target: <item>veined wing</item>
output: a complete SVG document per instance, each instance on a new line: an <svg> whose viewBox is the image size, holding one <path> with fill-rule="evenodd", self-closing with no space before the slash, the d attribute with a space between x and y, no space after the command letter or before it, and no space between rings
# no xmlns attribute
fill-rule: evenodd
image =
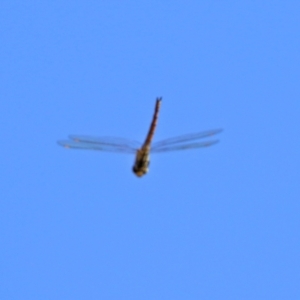
<svg viewBox="0 0 300 300"><path fill-rule="evenodd" d="M62 140L58 141L58 144L66 148L80 149L85 150L90 150L105 151L112 152L131 153L135 153L140 144L140 143L122 138L110 137L98 137L84 136L70 135L68 140Z"/></svg>
<svg viewBox="0 0 300 300"><path fill-rule="evenodd" d="M217 140L212 140L201 142L195 142L191 143L191 141L196 141L196 140L216 135L222 131L221 129L215 129L217 130L213 130L197 133L189 134L177 137L166 139L153 144L151 151L152 153L159 152L172 151L190 149L201 148L211 146L217 143L219 141Z"/></svg>

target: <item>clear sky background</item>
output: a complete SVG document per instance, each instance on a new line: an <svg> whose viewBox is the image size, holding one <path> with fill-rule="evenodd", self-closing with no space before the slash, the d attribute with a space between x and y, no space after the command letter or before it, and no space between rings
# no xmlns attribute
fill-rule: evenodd
<svg viewBox="0 0 300 300"><path fill-rule="evenodd" d="M26 1L2 0L0 6L0 105L1 109L0 230L0 300L25 299L253 299L300 299L300 189L299 185L300 153L300 1L78 1ZM66 138L68 134L85 134L99 136L118 136L143 141L149 126L157 96L163 97L155 140L208 129L223 128L219 144L210 148L153 155L149 173L143 178L136 178L131 170L134 158L130 155L86 151L66 150L56 144L56 140Z"/></svg>

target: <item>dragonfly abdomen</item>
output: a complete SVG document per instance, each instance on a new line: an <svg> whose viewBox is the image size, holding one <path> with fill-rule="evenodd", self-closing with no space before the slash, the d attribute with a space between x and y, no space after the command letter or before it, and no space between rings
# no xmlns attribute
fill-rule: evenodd
<svg viewBox="0 0 300 300"><path fill-rule="evenodd" d="M151 124L145 141L143 145L143 148L149 146L150 146L151 142L153 138L154 134L157 124L158 115L160 107L160 102L161 104L162 97L158 98L157 97L156 102L155 109Z"/></svg>

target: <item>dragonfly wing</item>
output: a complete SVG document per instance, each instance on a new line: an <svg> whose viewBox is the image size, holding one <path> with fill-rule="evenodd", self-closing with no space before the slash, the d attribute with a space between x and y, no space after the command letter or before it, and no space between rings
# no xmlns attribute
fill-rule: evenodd
<svg viewBox="0 0 300 300"><path fill-rule="evenodd" d="M213 145L219 142L218 140L210 140L212 141L194 143L190 143L181 145L174 145L170 146L164 145L166 146L156 147L151 149L151 153L158 153L163 152L174 151L190 149L194 149L208 147Z"/></svg>
<svg viewBox="0 0 300 300"><path fill-rule="evenodd" d="M211 130L203 132L194 133L167 139L154 143L152 148L158 149L159 148L172 145L181 144L195 140L208 137L213 136L221 132L223 130L221 129L214 129L216 130Z"/></svg>
<svg viewBox="0 0 300 300"><path fill-rule="evenodd" d="M89 150L106 151L112 152L135 153L137 149L138 142L132 141L125 139L121 138L105 137L97 137L83 136L71 135L69 140L58 141L58 144L66 148Z"/></svg>

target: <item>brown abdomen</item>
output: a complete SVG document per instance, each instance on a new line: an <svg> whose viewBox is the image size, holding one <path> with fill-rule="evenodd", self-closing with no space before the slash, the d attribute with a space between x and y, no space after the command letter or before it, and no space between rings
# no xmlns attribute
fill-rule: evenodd
<svg viewBox="0 0 300 300"><path fill-rule="evenodd" d="M160 97L161 98L157 98L156 101L155 109L151 124L145 141L142 148L147 147L149 147L153 138L154 133L157 125L158 113L159 113L160 105L162 98Z"/></svg>

